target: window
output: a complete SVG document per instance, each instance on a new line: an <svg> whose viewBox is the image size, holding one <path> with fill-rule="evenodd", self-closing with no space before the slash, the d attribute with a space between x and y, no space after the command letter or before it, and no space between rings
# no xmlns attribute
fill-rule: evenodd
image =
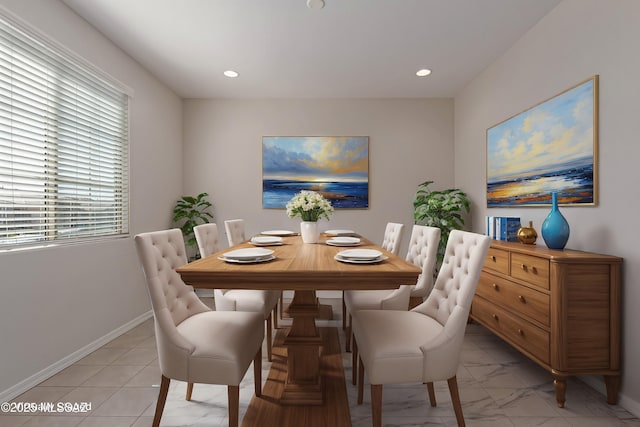
<svg viewBox="0 0 640 427"><path fill-rule="evenodd" d="M38 242L64 241L128 234L128 112L129 96L121 87L90 65L6 16L0 15L0 248Z"/></svg>

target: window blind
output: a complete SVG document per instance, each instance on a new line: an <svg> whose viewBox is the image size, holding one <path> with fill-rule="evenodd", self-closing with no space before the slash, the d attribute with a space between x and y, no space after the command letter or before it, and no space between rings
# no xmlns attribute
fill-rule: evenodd
<svg viewBox="0 0 640 427"><path fill-rule="evenodd" d="M75 58L69 52L27 29L8 17L0 15L0 247L47 241L79 239L128 234L128 195L129 95L91 66Z"/></svg>

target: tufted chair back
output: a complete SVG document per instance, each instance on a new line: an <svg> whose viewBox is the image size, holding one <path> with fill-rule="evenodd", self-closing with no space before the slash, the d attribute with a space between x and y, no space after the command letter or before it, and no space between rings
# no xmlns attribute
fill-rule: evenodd
<svg viewBox="0 0 640 427"><path fill-rule="evenodd" d="M207 223L196 226L193 230L198 246L199 252L202 258L206 257L218 251L219 249L219 235L217 225L214 223Z"/></svg>
<svg viewBox="0 0 640 427"><path fill-rule="evenodd" d="M225 229L227 236L229 246L233 246L242 242L246 240L245 235L245 225L243 219L235 219L233 220L225 220Z"/></svg>
<svg viewBox="0 0 640 427"><path fill-rule="evenodd" d="M432 351L429 357L425 356L424 375L428 378L448 378L455 375L468 317L472 301L490 242L490 237L458 230L453 230L449 236L443 262L432 291L423 303L412 310L426 315L434 319L443 326L443 330L435 348L433 343L422 349L425 354Z"/></svg>
<svg viewBox="0 0 640 427"><path fill-rule="evenodd" d="M196 314L211 310L197 297L192 287L185 284L175 269L187 263L186 254L183 237L180 229L167 230L140 234L135 237L135 241L139 257L142 264L154 313L156 334L160 366L163 373L170 375L175 378L183 378L185 373L173 374L177 361L183 359L182 352L192 347L178 332L176 327L186 319Z"/></svg>
<svg viewBox="0 0 640 427"><path fill-rule="evenodd" d="M399 251L400 245L402 238L402 233L404 226L404 224L388 222L386 226L383 238L382 247L395 255L397 255Z"/></svg>
<svg viewBox="0 0 640 427"><path fill-rule="evenodd" d="M411 297L418 297L425 298L429 293L433 285L433 278L435 265L437 258L437 252L441 230L436 227L414 225L411 234L406 260L421 268L422 271L415 286L412 288Z"/></svg>

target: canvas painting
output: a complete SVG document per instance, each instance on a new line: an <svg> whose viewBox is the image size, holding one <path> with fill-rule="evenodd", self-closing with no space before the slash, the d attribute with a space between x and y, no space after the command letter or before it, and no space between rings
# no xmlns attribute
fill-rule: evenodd
<svg viewBox="0 0 640 427"><path fill-rule="evenodd" d="M330 201L335 209L361 209L369 207L369 138L362 136L314 137L269 136L263 138L263 208L285 208L287 202L297 193L302 190L311 190L319 192Z"/></svg>
<svg viewBox="0 0 640 427"><path fill-rule="evenodd" d="M487 130L487 207L550 205L552 192L557 192L559 203L566 205L595 205L597 201L597 171L598 77L597 75Z"/></svg>

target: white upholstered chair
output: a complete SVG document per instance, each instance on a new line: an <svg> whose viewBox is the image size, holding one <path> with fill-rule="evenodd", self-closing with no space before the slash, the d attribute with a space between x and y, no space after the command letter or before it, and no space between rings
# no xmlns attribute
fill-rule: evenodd
<svg viewBox="0 0 640 427"><path fill-rule="evenodd" d="M241 243L246 240L245 233L245 224L243 219L235 219L231 220L225 220L224 223L229 246L233 246Z"/></svg>
<svg viewBox="0 0 640 427"><path fill-rule="evenodd" d="M255 395L261 396L261 374L263 330L262 317L257 313L212 311L198 298L192 287L185 284L175 269L187 263L183 235L179 229L139 234L134 239L146 279L154 315L159 366L162 374L160 390L152 426L159 426L171 379L188 382L186 400L192 399L193 383L223 384L228 386L229 426L237 426L239 414L239 385L252 361L254 365Z"/></svg>
<svg viewBox="0 0 640 427"><path fill-rule="evenodd" d="M421 269L421 273L415 285L406 285L393 290L344 291L344 295L350 324L353 312L362 309L403 310L408 310L411 294L418 289L429 292L433 284L433 277L437 255L437 250L441 232L440 228L418 225L413 225L407 252L405 259ZM347 351L352 350L353 368L353 384L355 384L355 369L357 365L357 348L350 349L349 345L352 335L350 325L346 331Z"/></svg>
<svg viewBox="0 0 640 427"><path fill-rule="evenodd" d="M389 222L387 223L383 237L382 247L395 255L397 255L399 251L402 238L402 232L405 224ZM342 306L342 323L343 331L347 328L348 311L347 310L344 298L344 293L343 291ZM349 351L349 343L347 340L347 351Z"/></svg>
<svg viewBox="0 0 640 427"><path fill-rule="evenodd" d="M281 291L258 290L248 289L232 289L228 290L218 289L214 289L215 307L217 311L248 311L261 313L264 319L266 325L267 355L269 361L272 361L272 318L276 327L277 304ZM213 223L207 223L194 227L194 232L200 253L203 258L215 253L219 250L219 236L217 225ZM240 240L244 241L244 237Z"/></svg>
<svg viewBox="0 0 640 427"><path fill-rule="evenodd" d="M382 384L426 383L431 406L436 406L433 381L447 380L456 417L459 426L465 425L457 384L456 374L471 304L490 242L490 237L454 229L449 236L443 262L434 287L425 301L410 311L360 310L353 314L353 332L360 354L358 394L358 404L363 402L364 373L367 373L371 386L373 427L382 426Z"/></svg>
<svg viewBox="0 0 640 427"><path fill-rule="evenodd" d="M404 228L404 224L398 223L389 222L386 226L383 238L382 247L395 255L397 255L399 251L402 238L402 232Z"/></svg>
<svg viewBox="0 0 640 427"><path fill-rule="evenodd" d="M193 231L201 258L204 258L220 250L220 241L217 224L213 223L208 223L194 226Z"/></svg>

